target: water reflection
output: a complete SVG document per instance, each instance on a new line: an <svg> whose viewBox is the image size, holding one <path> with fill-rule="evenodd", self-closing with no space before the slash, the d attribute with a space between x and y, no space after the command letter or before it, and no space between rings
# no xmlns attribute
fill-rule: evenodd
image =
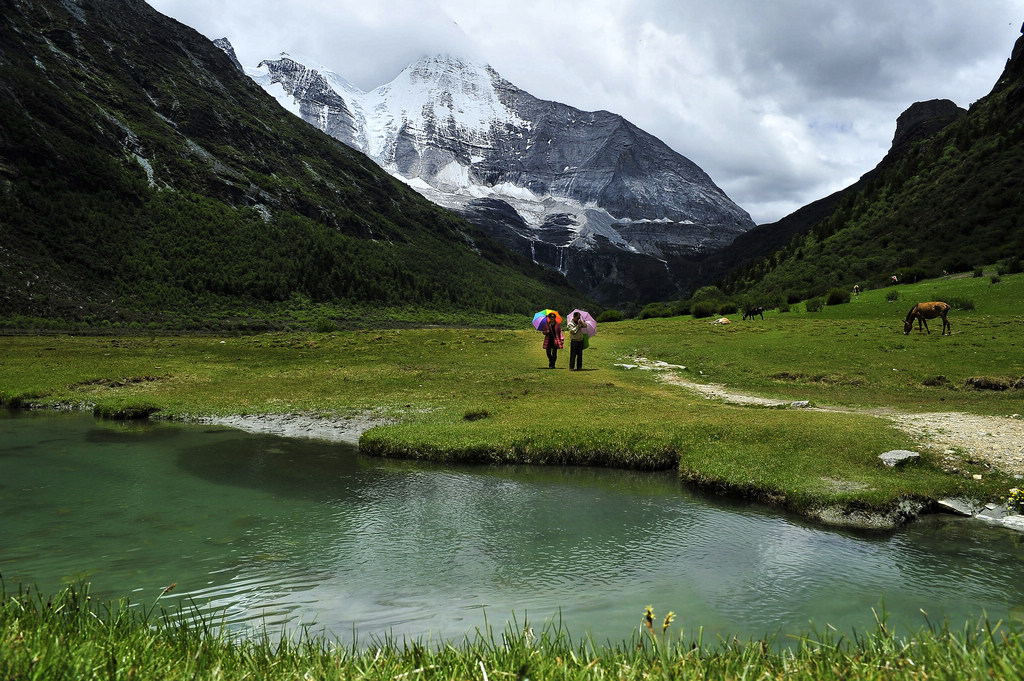
<svg viewBox="0 0 1024 681"><path fill-rule="evenodd" d="M957 620L984 613L997 618L1019 613L1024 602L1024 555L1019 535L997 528L945 516L927 519L895 534L831 531L753 504L702 498L681 487L673 475L578 468L456 467L368 459L350 447L176 424L124 427L81 416L52 414L33 418L0 416L0 509L6 525L0 536L0 570L9 584L24 581L51 590L68 580L87 576L99 597L127 595L150 602L169 582L206 612L219 611L232 626L300 624L323 628L345 639L356 629L363 638L384 634L459 638L485 621L499 624L512 615L536 621L559 616L573 634L620 642L635 629L644 604L679 613L680 628L750 637L831 624L842 630L870 626L883 601L895 624L916 628L924 622L919 610Z"/></svg>

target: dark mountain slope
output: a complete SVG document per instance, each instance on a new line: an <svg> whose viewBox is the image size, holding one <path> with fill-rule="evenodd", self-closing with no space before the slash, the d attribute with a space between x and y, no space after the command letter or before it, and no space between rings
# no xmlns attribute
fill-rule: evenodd
<svg viewBox="0 0 1024 681"><path fill-rule="evenodd" d="M934 136L967 112L948 100L932 100L913 104L898 117L892 145L881 162L852 185L811 203L774 223L766 223L738 236L733 243L720 250L709 253L697 259L692 270L691 288L725 277L736 267L767 256L790 243L795 236L804 234L830 215L843 200L866 189L875 178L916 144Z"/></svg>
<svg viewBox="0 0 1024 681"><path fill-rule="evenodd" d="M835 287L880 286L896 273L909 280L969 269L982 264L1018 262L1024 250L1024 40L1020 38L994 90L938 133L918 143L902 145L905 150L890 158L855 191L844 195L807 233L795 236L783 249L734 271L723 284L728 290L768 297L788 291L815 296Z"/></svg>
<svg viewBox="0 0 1024 681"><path fill-rule="evenodd" d="M296 304L379 305L516 312L576 302L564 280L503 249L463 220L435 206L381 171L372 161L290 115L231 63L225 53L194 31L158 13L140 0L0 0L0 315L85 321L163 321L188 323L251 308L284 310Z"/></svg>

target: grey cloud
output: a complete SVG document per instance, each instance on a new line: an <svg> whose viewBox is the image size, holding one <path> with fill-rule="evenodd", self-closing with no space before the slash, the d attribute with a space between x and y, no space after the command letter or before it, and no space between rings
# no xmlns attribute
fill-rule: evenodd
<svg viewBox="0 0 1024 681"><path fill-rule="evenodd" d="M537 96L586 109L604 109L624 115L703 167L720 186L759 223L775 220L790 206L795 209L853 181L882 158L891 141L897 115L915 101L943 97L965 106L987 93L995 82L1024 21L1024 0L715 0L558 0L377 0L203 0L149 0L153 6L212 37L229 36L243 62L251 65L284 49L316 59L366 90L389 81L410 62L425 53L447 52L483 58L515 84Z"/></svg>

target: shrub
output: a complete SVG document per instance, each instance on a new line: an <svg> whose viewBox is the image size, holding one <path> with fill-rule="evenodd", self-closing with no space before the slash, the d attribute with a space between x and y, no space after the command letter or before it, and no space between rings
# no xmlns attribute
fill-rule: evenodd
<svg viewBox="0 0 1024 681"><path fill-rule="evenodd" d="M603 311L597 318L596 321L600 323L622 321L624 317L622 312L616 309L611 309Z"/></svg>
<svg viewBox="0 0 1024 681"><path fill-rule="evenodd" d="M790 303L786 301L781 301L777 306L777 308L780 313L789 312L790 310Z"/></svg>
<svg viewBox="0 0 1024 681"><path fill-rule="evenodd" d="M997 269L997 274L1015 274L1024 272L1024 263L1019 256L1013 256L1003 260Z"/></svg>
<svg viewBox="0 0 1024 681"><path fill-rule="evenodd" d="M983 276L983 269L980 267L974 268L973 275L975 278L979 278Z"/></svg>
<svg viewBox="0 0 1024 681"><path fill-rule="evenodd" d="M638 315L640 319L668 317L672 315L669 309L664 303L657 302L655 303L650 303L643 308Z"/></svg>
<svg viewBox="0 0 1024 681"><path fill-rule="evenodd" d="M804 295L802 293L795 290L788 290L785 295L786 303L793 304L801 302L804 298Z"/></svg>
<svg viewBox="0 0 1024 681"><path fill-rule="evenodd" d="M681 316L690 314L691 303L687 300L679 300L674 302L669 306L673 316Z"/></svg>
<svg viewBox="0 0 1024 681"><path fill-rule="evenodd" d="M718 313L722 315L730 314L734 314L738 311L738 307L736 303L729 301L721 303L718 307Z"/></svg>
<svg viewBox="0 0 1024 681"><path fill-rule="evenodd" d="M965 272L970 271L974 268L968 262L960 257L954 257L946 261L944 268L947 272L951 273Z"/></svg>
<svg viewBox="0 0 1024 681"><path fill-rule="evenodd" d="M983 376L966 378L965 386L978 390L983 390L1004 391L1010 389L1010 384L1003 379Z"/></svg>
<svg viewBox="0 0 1024 681"><path fill-rule="evenodd" d="M696 301L712 299L720 299L724 297L723 292L716 286L704 286L697 290L691 297L691 301L696 302Z"/></svg>
<svg viewBox="0 0 1024 681"><path fill-rule="evenodd" d="M996 284L1000 283L1001 279L1002 278L998 275L991 275L990 280L991 284Z"/></svg>
<svg viewBox="0 0 1024 681"><path fill-rule="evenodd" d="M711 301L701 301L691 306L691 313L694 318L704 318L713 316L717 310L717 304Z"/></svg>
<svg viewBox="0 0 1024 681"><path fill-rule="evenodd" d="M892 302L899 300L899 291L895 289L890 289L886 294L886 300Z"/></svg>
<svg viewBox="0 0 1024 681"><path fill-rule="evenodd" d="M916 283L924 279L935 277L936 273L930 270L920 266L915 266L913 267L905 268L900 276L901 283Z"/></svg>
<svg viewBox="0 0 1024 681"><path fill-rule="evenodd" d="M966 311L975 309L975 305L972 299L953 297L955 298L947 298L945 302L951 305L953 309L962 310Z"/></svg>
<svg viewBox="0 0 1024 681"><path fill-rule="evenodd" d="M849 303L851 299L851 294L847 291L836 288L829 291L826 299L825 304L830 306Z"/></svg>
<svg viewBox="0 0 1024 681"><path fill-rule="evenodd" d="M817 312L821 310L824 306L824 298L820 297L817 297L807 300L805 304L807 312Z"/></svg>
<svg viewBox="0 0 1024 681"><path fill-rule="evenodd" d="M316 332L325 333L333 332L337 330L337 324L333 321L325 317L317 319L314 327Z"/></svg>

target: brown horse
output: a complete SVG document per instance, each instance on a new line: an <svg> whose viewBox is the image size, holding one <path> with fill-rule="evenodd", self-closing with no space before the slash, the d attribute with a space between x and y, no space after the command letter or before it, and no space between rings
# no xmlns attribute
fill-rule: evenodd
<svg viewBox="0 0 1024 681"><path fill-rule="evenodd" d="M926 331L930 334L930 330L926 320L941 317L943 324L942 335L951 335L951 325L947 318L947 314L952 307L944 302L925 302L916 304L910 311L905 319L904 330L905 335L909 335L912 329L914 320L917 319L920 332L922 323Z"/></svg>

